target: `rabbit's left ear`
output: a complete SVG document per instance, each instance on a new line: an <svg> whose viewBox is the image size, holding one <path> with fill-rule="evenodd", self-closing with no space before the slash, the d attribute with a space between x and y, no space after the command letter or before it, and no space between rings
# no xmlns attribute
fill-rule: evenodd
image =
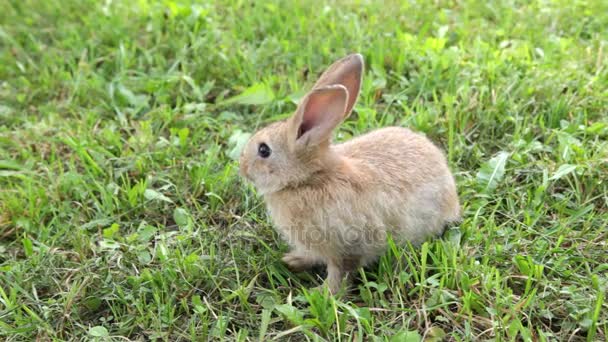
<svg viewBox="0 0 608 342"><path fill-rule="evenodd" d="M347 56L333 63L320 77L314 86L313 89L336 84L343 85L346 89L348 93L348 101L344 115L344 119L350 114L357 100L360 90L364 65L364 60L361 54L356 53Z"/></svg>
<svg viewBox="0 0 608 342"><path fill-rule="evenodd" d="M338 85L325 86L312 90L304 99L290 120L290 144L299 148L315 146L330 140L333 129L342 122L345 116L346 106L349 100L349 94L345 86L337 84Z"/></svg>

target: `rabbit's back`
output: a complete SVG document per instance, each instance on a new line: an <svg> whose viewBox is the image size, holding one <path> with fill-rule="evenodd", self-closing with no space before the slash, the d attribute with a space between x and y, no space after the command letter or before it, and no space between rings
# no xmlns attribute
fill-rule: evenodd
<svg viewBox="0 0 608 342"><path fill-rule="evenodd" d="M446 160L441 150L425 137L406 128L396 127L390 127L376 130L364 135L352 139L341 144L332 146L336 152L356 162L359 167L374 175L379 182L402 187L416 187L440 177L450 174Z"/></svg>
<svg viewBox="0 0 608 342"><path fill-rule="evenodd" d="M424 136L405 128L389 127L368 133L333 147L336 152L349 159L358 173L367 175L362 186L370 193L379 194L379 200L385 203L387 212L386 221L392 228L392 233L416 243L420 242L428 236L441 233L446 223L459 220L460 209L454 180L442 151Z"/></svg>

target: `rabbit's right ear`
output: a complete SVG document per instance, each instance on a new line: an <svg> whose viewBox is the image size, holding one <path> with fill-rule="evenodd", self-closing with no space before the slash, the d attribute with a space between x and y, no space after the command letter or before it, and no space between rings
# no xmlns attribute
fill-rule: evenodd
<svg viewBox="0 0 608 342"><path fill-rule="evenodd" d="M316 146L329 141L333 130L336 126L342 122L348 101L349 97L348 91L343 85L335 84L337 85L326 86L312 90L303 100L290 120L290 142L294 147L299 149L311 146Z"/></svg>
<svg viewBox="0 0 608 342"><path fill-rule="evenodd" d="M336 84L344 85L348 93L348 101L344 115L345 119L350 114L357 100L360 90L364 65L364 60L362 54L354 53L356 54L351 54L335 62L322 74L314 86L313 89Z"/></svg>

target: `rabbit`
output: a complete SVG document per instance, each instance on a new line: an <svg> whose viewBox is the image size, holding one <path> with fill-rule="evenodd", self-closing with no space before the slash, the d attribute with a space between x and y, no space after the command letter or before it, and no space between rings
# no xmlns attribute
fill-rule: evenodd
<svg viewBox="0 0 608 342"><path fill-rule="evenodd" d="M311 90L300 102L294 114L285 120L271 124L255 133L245 145L240 157L239 174L252 183L263 198L272 222L292 249L281 258L291 270L300 271L316 265L324 265L328 268L325 283L331 293L338 293L349 273L376 260L385 250L389 233L396 242L403 241L419 244L429 237L441 235L447 224L460 220L460 207L454 179L449 169L443 152L424 136L406 128L392 127L378 129L340 144L331 144L332 131L350 115L360 92L364 63L362 54L351 54L337 61L324 72Z"/></svg>

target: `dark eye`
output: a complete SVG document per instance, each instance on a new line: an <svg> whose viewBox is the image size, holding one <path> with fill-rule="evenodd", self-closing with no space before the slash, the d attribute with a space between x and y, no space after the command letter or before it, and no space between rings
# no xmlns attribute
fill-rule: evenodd
<svg viewBox="0 0 608 342"><path fill-rule="evenodd" d="M258 148L258 155L263 158L268 158L271 154L272 151L268 145L264 143L261 143Z"/></svg>

